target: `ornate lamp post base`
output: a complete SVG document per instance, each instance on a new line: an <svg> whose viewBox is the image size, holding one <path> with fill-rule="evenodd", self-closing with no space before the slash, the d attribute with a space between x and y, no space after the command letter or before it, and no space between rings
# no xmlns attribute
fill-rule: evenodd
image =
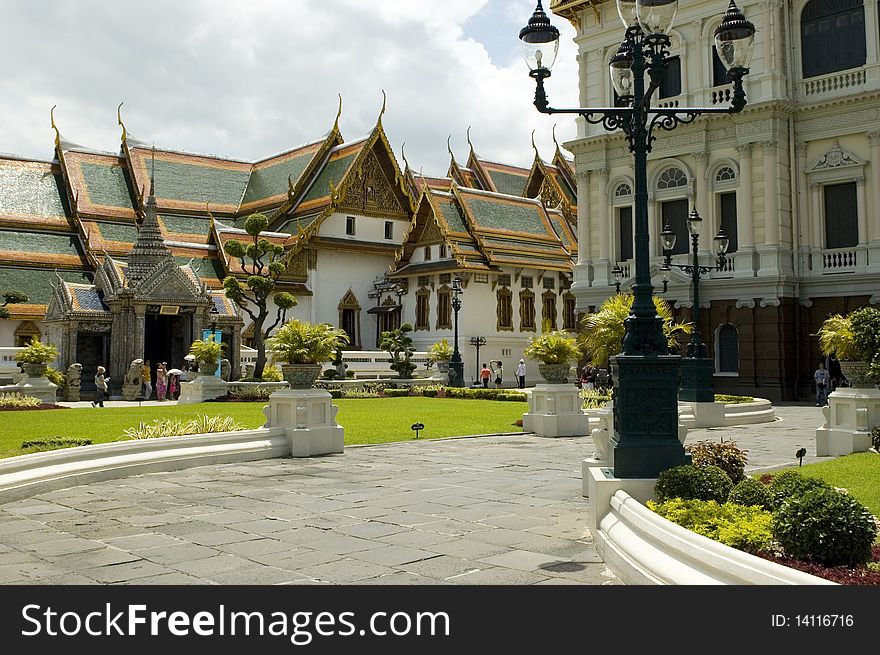
<svg viewBox="0 0 880 655"><path fill-rule="evenodd" d="M464 387L464 363L459 358L459 361L450 361L448 370L449 386L454 387Z"/></svg>
<svg viewBox="0 0 880 655"><path fill-rule="evenodd" d="M712 376L714 368L714 363L712 359L687 357L682 359L681 372L681 386L678 398L683 401L698 402L714 402L714 391L712 387Z"/></svg>
<svg viewBox="0 0 880 655"><path fill-rule="evenodd" d="M690 458L679 439L677 399L681 359L678 355L619 355L610 359L614 381L614 434L610 441L613 452L614 476L618 478L657 478L662 471L677 466L690 463Z"/></svg>

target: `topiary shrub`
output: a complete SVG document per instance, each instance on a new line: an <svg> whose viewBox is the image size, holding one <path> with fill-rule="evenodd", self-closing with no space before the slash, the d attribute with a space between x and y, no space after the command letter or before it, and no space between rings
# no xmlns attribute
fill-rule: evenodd
<svg viewBox="0 0 880 655"><path fill-rule="evenodd" d="M661 516L683 527L732 547L753 553L770 547L773 541L772 532L772 513L755 506L743 506L730 502L720 504L715 501L687 500L676 498L662 503L648 502L647 506Z"/></svg>
<svg viewBox="0 0 880 655"><path fill-rule="evenodd" d="M767 486L756 479L747 477L734 485L728 498L728 502L746 506L757 506L769 511L773 508L771 495Z"/></svg>
<svg viewBox="0 0 880 655"><path fill-rule="evenodd" d="M664 502L674 498L706 500L714 500L720 503L726 502L733 485L729 476L720 468L712 465L702 466L695 466L691 464L675 467L661 472L654 487L654 494L659 502Z"/></svg>
<svg viewBox="0 0 880 655"><path fill-rule="evenodd" d="M84 446L92 444L92 440L87 438L63 437L48 437L23 441L21 444L21 450L29 450L37 452L62 448Z"/></svg>
<svg viewBox="0 0 880 655"><path fill-rule="evenodd" d="M778 509L787 499L798 497L816 488L831 489L829 484L818 478L805 476L794 469L788 469L773 476L770 482L769 489L771 496L771 503L774 510Z"/></svg>
<svg viewBox="0 0 880 655"><path fill-rule="evenodd" d="M721 442L705 441L699 441L693 444L686 445L684 449L692 455L692 463L696 466L703 466L712 465L717 466L726 472L734 484L739 482L745 478L745 466L747 462L747 451L738 448L734 441Z"/></svg>
<svg viewBox="0 0 880 655"><path fill-rule="evenodd" d="M873 428L872 433L872 446L875 451L880 451L880 426Z"/></svg>
<svg viewBox="0 0 880 655"><path fill-rule="evenodd" d="M807 559L819 562L827 566L856 566L868 562L872 556L872 545L877 533L877 527L868 508L849 496L833 489L818 487L787 500L774 512L773 536L787 554L798 559Z"/></svg>

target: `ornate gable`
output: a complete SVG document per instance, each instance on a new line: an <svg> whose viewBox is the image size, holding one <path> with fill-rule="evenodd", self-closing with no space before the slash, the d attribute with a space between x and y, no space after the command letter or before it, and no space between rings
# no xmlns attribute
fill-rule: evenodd
<svg viewBox="0 0 880 655"><path fill-rule="evenodd" d="M168 302L195 302L208 300L204 287L199 287L189 276L169 259L167 265L160 266L144 279L136 288L136 295L140 299Z"/></svg>
<svg viewBox="0 0 880 655"><path fill-rule="evenodd" d="M361 167L353 173L353 177L345 192L345 196L339 206L342 211L348 210L367 215L409 217L409 209L402 204L399 197L399 192L389 180L375 153L371 151L367 154Z"/></svg>
<svg viewBox="0 0 880 655"><path fill-rule="evenodd" d="M424 226L416 241L416 245L431 244L439 243L445 240L438 225L435 217L431 216Z"/></svg>

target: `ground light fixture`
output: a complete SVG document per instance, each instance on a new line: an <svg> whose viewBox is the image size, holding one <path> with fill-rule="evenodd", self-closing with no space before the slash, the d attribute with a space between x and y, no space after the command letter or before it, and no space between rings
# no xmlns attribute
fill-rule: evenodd
<svg viewBox="0 0 880 655"><path fill-rule="evenodd" d="M677 0L617 0L617 9L625 30L623 40L609 65L609 75L620 98L619 107L552 108L549 103L545 87L558 51L559 31L553 27L539 0L535 11L519 35L530 76L537 84L533 103L540 113L578 115L588 123L600 125L610 132L623 131L633 156L635 192L635 225L634 244L635 280L631 313L626 320L622 352L611 360L615 387L613 450L614 476L621 478L656 478L660 472L689 460L678 438L678 384L682 358L671 354L653 303L648 226L647 158L659 130L669 131L704 114L731 114L741 112L747 103L742 79L747 73L755 29L732 0L714 36L734 89L729 107L651 107L652 100L670 60L668 32L674 22L678 4Z"/></svg>

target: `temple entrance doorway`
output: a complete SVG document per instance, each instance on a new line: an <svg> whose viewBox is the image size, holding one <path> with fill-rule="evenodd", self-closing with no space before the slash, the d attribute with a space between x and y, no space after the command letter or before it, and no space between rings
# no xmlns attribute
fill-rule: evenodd
<svg viewBox="0 0 880 655"><path fill-rule="evenodd" d="M184 358L189 351L189 347L192 341L192 314L168 315L147 313L145 317L144 352L144 359L150 361L153 372L159 362L166 362L169 368L183 368Z"/></svg>
<svg viewBox="0 0 880 655"><path fill-rule="evenodd" d="M94 379L99 365L104 366L106 370L110 370L109 356L110 358L109 338L108 334L80 332L77 335L76 345L77 361L82 364L81 381L81 393L86 394L91 398L95 393L95 386Z"/></svg>

